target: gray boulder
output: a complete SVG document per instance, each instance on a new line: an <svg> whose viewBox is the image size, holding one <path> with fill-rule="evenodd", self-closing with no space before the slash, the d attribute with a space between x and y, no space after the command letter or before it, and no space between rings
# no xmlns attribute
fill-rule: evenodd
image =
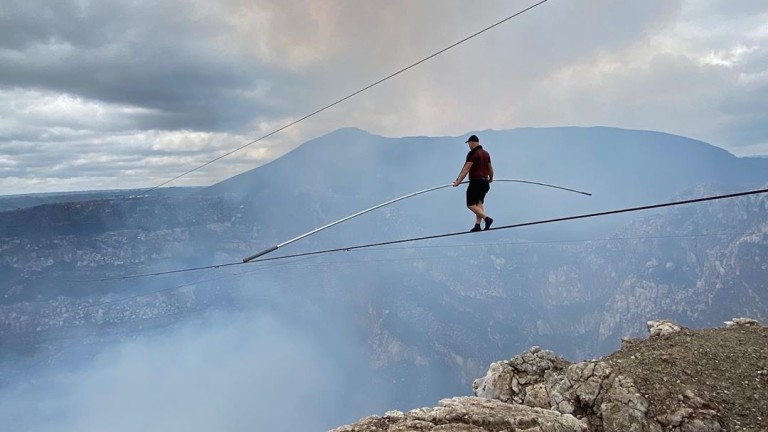
<svg viewBox="0 0 768 432"><path fill-rule="evenodd" d="M391 411L382 416L370 416L355 424L335 429L331 432L419 432L423 431L442 432L482 432L501 431L550 432L585 432L589 429L585 423L568 414L562 414L554 411L501 402L497 400L473 397L458 397L441 400L438 407L417 409L407 412Z"/></svg>

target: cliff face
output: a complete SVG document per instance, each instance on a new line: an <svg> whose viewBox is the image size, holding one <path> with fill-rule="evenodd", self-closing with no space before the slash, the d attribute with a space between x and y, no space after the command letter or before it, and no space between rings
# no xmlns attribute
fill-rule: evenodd
<svg viewBox="0 0 768 432"><path fill-rule="evenodd" d="M768 205L768 197L756 196L739 200L675 208L662 214L641 218L619 231L611 240L601 241L576 249L575 259L559 265L548 274L548 283L541 285L542 298L557 299L556 307L593 310L581 316L584 331L598 333L597 353L615 348L616 340L625 335L642 335L643 316L668 316L686 324L699 327L712 325L737 315L752 316L762 321L768 320L768 287L765 282L768 272L768 225L764 218ZM541 336L557 332L550 326L559 320L551 315L540 320L551 324L539 327ZM699 189L694 196L715 195L712 189ZM594 351L573 352L578 357L594 355ZM543 310L556 310L545 306Z"/></svg>
<svg viewBox="0 0 768 432"><path fill-rule="evenodd" d="M670 321L652 321L648 323L651 338L644 340L625 340L621 349L599 360L571 363L549 351L535 347L509 360L493 363L485 376L473 383L475 397L442 400L438 408L424 408L404 413L396 411L364 419L356 424L335 429L334 432L421 431L600 431L670 431L683 432L764 431L768 422L768 329L749 319L736 319L719 329L689 330Z"/></svg>
<svg viewBox="0 0 768 432"><path fill-rule="evenodd" d="M18 350L28 353L55 344L59 335L80 329L87 332L112 331L119 327L124 334L175 322L190 314L229 303L231 298L222 283L201 281L201 277L168 279L119 279L123 276L183 266L208 264L217 251L225 251L233 244L244 250L242 236L227 230L238 217L238 212L222 198L189 199L176 196L108 199L50 204L0 213L0 341L8 355ZM216 238L216 248L194 248L195 244L209 244Z"/></svg>

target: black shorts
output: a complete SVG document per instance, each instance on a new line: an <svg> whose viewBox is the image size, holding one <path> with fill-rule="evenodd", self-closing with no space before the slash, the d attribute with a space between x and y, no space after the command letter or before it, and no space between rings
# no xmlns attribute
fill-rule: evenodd
<svg viewBox="0 0 768 432"><path fill-rule="evenodd" d="M466 200L467 206L475 205L479 203L483 203L486 195L490 188L489 181L485 180L470 180L469 184L466 191Z"/></svg>

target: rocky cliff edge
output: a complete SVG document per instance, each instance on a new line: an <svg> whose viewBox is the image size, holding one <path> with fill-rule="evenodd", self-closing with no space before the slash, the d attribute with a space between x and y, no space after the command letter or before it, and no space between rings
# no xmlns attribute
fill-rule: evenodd
<svg viewBox="0 0 768 432"><path fill-rule="evenodd" d="M382 416L367 417L355 424L338 428L332 432L385 432L406 431L473 432L525 431L529 432L612 431L668 431L683 432L768 431L768 328L751 319L736 318L721 328L692 330L667 320L648 321L649 339L623 339L620 350L601 359L572 363L547 350L534 347L512 359L493 363L485 376L473 383L474 397L457 397L440 401L438 407L417 409L407 412L391 411Z"/></svg>

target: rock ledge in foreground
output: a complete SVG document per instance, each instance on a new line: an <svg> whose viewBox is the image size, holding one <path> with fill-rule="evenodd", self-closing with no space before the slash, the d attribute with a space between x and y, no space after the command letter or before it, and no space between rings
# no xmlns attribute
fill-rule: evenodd
<svg viewBox="0 0 768 432"><path fill-rule="evenodd" d="M511 359L493 363L485 376L473 382L474 397L460 397L442 400L439 407L417 409L405 413L394 411L382 416L368 417L353 425L335 429L334 432L456 431L469 432L528 431L663 432L767 431L768 421L768 328L749 318L736 318L727 322L725 328L692 330L667 320L648 321L649 339L625 339L620 350L599 360L571 363L549 351L534 347Z"/></svg>

